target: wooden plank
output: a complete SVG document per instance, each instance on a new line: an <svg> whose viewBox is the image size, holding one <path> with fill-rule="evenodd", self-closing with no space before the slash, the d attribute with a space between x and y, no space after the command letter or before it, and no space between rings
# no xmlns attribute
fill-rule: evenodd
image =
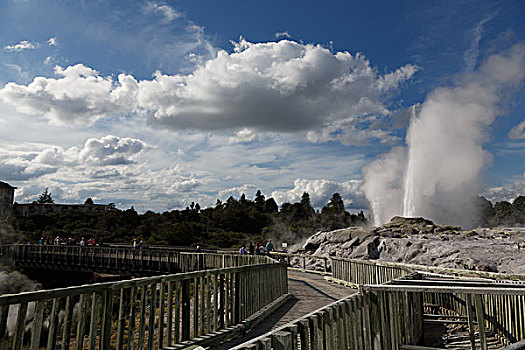
<svg viewBox="0 0 525 350"><path fill-rule="evenodd" d="M32 330L30 350L38 350L40 347L41 336L45 302L40 301L36 303L34 320L33 321L33 326Z"/></svg>
<svg viewBox="0 0 525 350"><path fill-rule="evenodd" d="M476 313L476 315L478 323L478 330L481 350L488 350L488 348L485 329L484 314L483 310L482 297L481 295L474 295L474 301Z"/></svg>
<svg viewBox="0 0 525 350"><path fill-rule="evenodd" d="M85 330L86 320L86 305L88 297L88 295L84 294L83 293L80 297L79 304L79 310L77 327L76 340L77 345L76 346L76 350L83 350Z"/></svg>
<svg viewBox="0 0 525 350"><path fill-rule="evenodd" d="M307 319L302 319L300 320L299 321L299 326L300 342L301 344L300 349L303 350L309 350L311 345L310 336L310 328L309 323Z"/></svg>
<svg viewBox="0 0 525 350"><path fill-rule="evenodd" d="M175 283L175 287L174 291L175 295L175 312L174 333L174 343L178 343L180 341L180 337L181 331L180 333L181 324L180 320L181 310L181 282L177 281Z"/></svg>
<svg viewBox="0 0 525 350"><path fill-rule="evenodd" d="M123 288L120 292L119 301L119 312L118 316L117 335L117 340L116 347L118 350L122 350L124 345L124 334L126 318L125 311L127 291L128 290Z"/></svg>
<svg viewBox="0 0 525 350"><path fill-rule="evenodd" d="M5 335L7 327L7 323L9 312L9 305L3 305L5 306L0 306L0 350L4 349L3 344L4 339L6 338Z"/></svg>
<svg viewBox="0 0 525 350"><path fill-rule="evenodd" d="M138 336L138 340L137 349L142 350L144 349L145 341L145 335L146 313L146 309L147 291L146 286L142 285L140 290L141 296L139 320Z"/></svg>
<svg viewBox="0 0 525 350"><path fill-rule="evenodd" d="M90 350L95 350L97 341L98 320L99 312L99 297L98 293L94 293L93 292L92 297L91 317L90 324L89 349ZM49 346L48 349L49 350Z"/></svg>
<svg viewBox="0 0 525 350"><path fill-rule="evenodd" d="M199 291L200 301L199 303L200 307L199 317L200 327L200 334L202 335L206 334L205 321L206 321L205 316L206 316L205 307L205 280L204 276L199 278L200 288L200 293Z"/></svg>
<svg viewBox="0 0 525 350"><path fill-rule="evenodd" d="M272 348L275 350L288 350L293 349L292 346L292 333L283 331L278 331L273 334L272 339Z"/></svg>
<svg viewBox="0 0 525 350"><path fill-rule="evenodd" d="M148 342L147 346L148 350L154 350L155 330L156 305L157 285L158 284L154 283L150 286L150 297L149 310L148 333Z"/></svg>
<svg viewBox="0 0 525 350"><path fill-rule="evenodd" d="M183 280L182 283L182 322L181 339L182 341L190 339L190 316L191 318L190 309L190 280Z"/></svg>
<svg viewBox="0 0 525 350"><path fill-rule="evenodd" d="M167 301L167 315L166 338L166 345L168 346L172 346L173 342L172 338L173 332L173 304L174 306L173 297L174 299L173 290L173 282L167 282L168 284Z"/></svg>
<svg viewBox="0 0 525 350"><path fill-rule="evenodd" d="M23 303L18 306L18 309L16 323L15 330L13 338L13 350L21 350L23 345L24 329L25 324L25 320L27 313L28 303Z"/></svg>
<svg viewBox="0 0 525 350"><path fill-rule="evenodd" d="M70 346L71 330L72 325L73 303L72 296L68 296L66 299L66 303L64 311L65 311L63 324L62 343L62 349L67 350L69 350Z"/></svg>
<svg viewBox="0 0 525 350"><path fill-rule="evenodd" d="M158 334L157 349L160 349L164 347L165 331L166 320L165 319L166 297L166 282L162 283L161 281L159 291L159 319L157 329L158 327ZM169 308L169 302L168 305Z"/></svg>
<svg viewBox="0 0 525 350"><path fill-rule="evenodd" d="M104 292L103 301L102 314L101 329L100 350L108 350L110 349L112 330L112 320L113 298L113 291L109 290Z"/></svg>
<svg viewBox="0 0 525 350"><path fill-rule="evenodd" d="M136 302L138 289L134 287L131 287L130 294L129 302L129 306L130 310L129 311L127 340L127 350L134 350L135 341L136 315Z"/></svg>
<svg viewBox="0 0 525 350"><path fill-rule="evenodd" d="M467 316L469 328L469 337L471 345L471 350L476 350L475 341L474 329L473 312L471 296L472 295L468 294L465 296L467 311Z"/></svg>
<svg viewBox="0 0 525 350"><path fill-rule="evenodd" d="M51 350L55 349L55 344L57 332L58 324L58 323L59 304L60 300L56 298L53 301L51 313L49 317L48 339L47 344L47 350Z"/></svg>
<svg viewBox="0 0 525 350"><path fill-rule="evenodd" d="M193 337L198 337L199 333L199 282L199 278L194 278L193 281L193 308L192 306L193 312Z"/></svg>

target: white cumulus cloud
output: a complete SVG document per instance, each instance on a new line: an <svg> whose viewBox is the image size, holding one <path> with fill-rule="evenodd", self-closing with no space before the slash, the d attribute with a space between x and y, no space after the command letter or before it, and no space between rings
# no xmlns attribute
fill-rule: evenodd
<svg viewBox="0 0 525 350"><path fill-rule="evenodd" d="M517 140L520 139L525 139L525 120L524 120L519 123L519 124L512 128L508 134L509 139Z"/></svg>
<svg viewBox="0 0 525 350"><path fill-rule="evenodd" d="M348 52L333 52L319 45L303 44L287 40L264 43L251 43L241 38L235 45L234 53L222 51L189 74L168 75L157 72L151 80L137 81L132 75L120 74L117 79L102 76L96 71L81 64L64 68L56 66L57 78L36 77L28 86L8 82L0 92L0 100L15 106L20 113L40 114L55 124L80 124L89 125L104 117L120 116L136 112L149 114L150 125L157 128L201 130L235 130L239 139L252 137L245 130L286 132L313 131L311 139L317 141L329 140L335 132L324 134L317 131L326 127L339 128L344 124L347 130L338 140L347 144L362 143L359 138L379 138L387 142L391 135L380 129L367 134L359 121L368 119L372 115L387 115L391 113L384 104L385 95L412 77L418 68L409 64L385 75L380 75L362 54L353 55Z"/></svg>
<svg viewBox="0 0 525 350"><path fill-rule="evenodd" d="M276 191L272 192L272 197L280 204L287 202L297 202L301 200L301 196L305 192L309 193L311 201L313 207L320 208L327 204L334 193L339 193L342 197L346 207L356 209L363 209L368 208L368 203L364 195L360 189L362 182L361 180L351 180L343 182L338 182L330 180L321 179L313 180L299 178L294 181L294 188L287 191Z"/></svg>
<svg viewBox="0 0 525 350"><path fill-rule="evenodd" d="M112 135L108 135L99 139L95 138L91 138L86 141L84 147L80 149L73 147L67 150L67 157L82 164L101 165L121 165L133 163L133 158L148 147L142 140L125 137L121 138Z"/></svg>
<svg viewBox="0 0 525 350"><path fill-rule="evenodd" d="M8 51L13 51L18 52L29 49L35 49L36 47L37 46L33 43L27 40L24 40L19 43L5 46L4 49Z"/></svg>
<svg viewBox="0 0 525 350"><path fill-rule="evenodd" d="M0 100L13 105L18 112L29 114L41 114L51 122L58 125L68 124L81 125L89 125L101 118L131 112L130 103L137 88L137 83L133 77L123 74L118 75L118 82L114 82L111 77L101 77L97 71L80 64L63 69L60 65L55 67L55 72L60 78L51 78L37 77L27 86L14 83L8 83L0 91Z"/></svg>

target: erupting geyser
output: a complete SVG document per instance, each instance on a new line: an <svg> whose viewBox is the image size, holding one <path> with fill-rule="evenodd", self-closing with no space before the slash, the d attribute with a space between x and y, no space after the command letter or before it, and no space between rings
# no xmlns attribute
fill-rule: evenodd
<svg viewBox="0 0 525 350"><path fill-rule="evenodd" d="M483 168L491 163L491 155L482 149L482 144L487 138L486 129L502 111L502 104L511 92L520 85L525 77L525 46L520 43L504 53L490 56L477 71L463 75L453 87L441 87L431 92L417 114L416 107L412 107L412 117L406 137L406 147L397 147L372 162L363 169L364 184L363 190L371 206L375 226L389 221L392 216L401 215L410 217L421 216L437 222L471 227L475 222L477 213L473 200L479 192L480 183L479 178Z"/></svg>

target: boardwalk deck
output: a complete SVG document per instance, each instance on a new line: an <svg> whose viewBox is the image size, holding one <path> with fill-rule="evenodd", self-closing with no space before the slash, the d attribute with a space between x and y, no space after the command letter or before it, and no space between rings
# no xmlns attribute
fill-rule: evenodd
<svg viewBox="0 0 525 350"><path fill-rule="evenodd" d="M243 337L225 343L213 349L225 350L268 332L303 316L309 313L356 292L358 290L328 282L321 275L288 270L288 279L289 293L293 294L294 298L283 305L254 329L249 332Z"/></svg>

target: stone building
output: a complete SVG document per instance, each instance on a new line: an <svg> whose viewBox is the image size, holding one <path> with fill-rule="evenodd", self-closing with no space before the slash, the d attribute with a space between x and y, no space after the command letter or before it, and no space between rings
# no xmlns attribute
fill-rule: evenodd
<svg viewBox="0 0 525 350"><path fill-rule="evenodd" d="M0 182L0 218L4 218L8 216L12 215L13 209L14 192L16 188L4 182Z"/></svg>

